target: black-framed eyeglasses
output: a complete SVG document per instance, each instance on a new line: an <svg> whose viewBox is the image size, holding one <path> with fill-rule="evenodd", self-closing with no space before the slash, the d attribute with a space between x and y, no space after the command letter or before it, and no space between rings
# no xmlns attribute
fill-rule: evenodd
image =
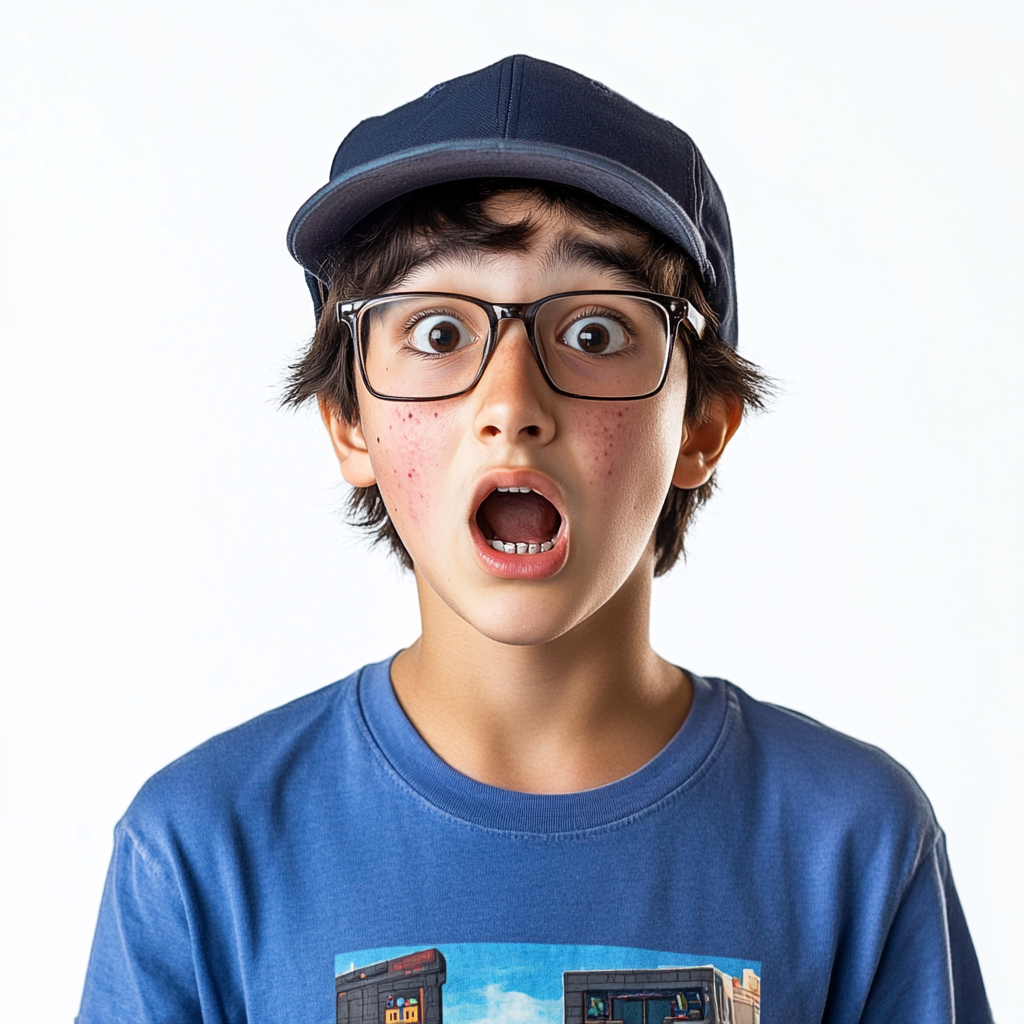
<svg viewBox="0 0 1024 1024"><path fill-rule="evenodd" d="M375 397L396 401L426 401L457 397L471 390L480 380L498 344L498 325L502 320L517 319L523 321L531 348L548 385L562 396L596 400L634 400L653 396L665 385L676 339L683 328L699 339L704 333L705 319L686 299L644 292L590 290L554 294L529 304L492 303L472 296L434 292L394 293L336 303L336 319L349 327L364 385Z"/></svg>

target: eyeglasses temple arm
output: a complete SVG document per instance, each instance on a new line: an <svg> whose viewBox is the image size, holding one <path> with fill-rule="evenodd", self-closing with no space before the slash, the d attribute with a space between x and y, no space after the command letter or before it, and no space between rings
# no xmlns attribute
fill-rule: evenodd
<svg viewBox="0 0 1024 1024"><path fill-rule="evenodd" d="M706 324L706 319L691 303L687 301L684 317L690 325L698 339L702 339Z"/></svg>

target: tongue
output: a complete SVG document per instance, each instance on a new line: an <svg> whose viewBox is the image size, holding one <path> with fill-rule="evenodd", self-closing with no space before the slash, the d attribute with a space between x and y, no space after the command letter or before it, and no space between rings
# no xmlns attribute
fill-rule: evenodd
<svg viewBox="0 0 1024 1024"><path fill-rule="evenodd" d="M559 513L548 500L536 492L522 493L503 493L494 491L483 502L478 513L478 522L488 540L499 539L507 542L540 543L551 540L556 534L560 523Z"/></svg>

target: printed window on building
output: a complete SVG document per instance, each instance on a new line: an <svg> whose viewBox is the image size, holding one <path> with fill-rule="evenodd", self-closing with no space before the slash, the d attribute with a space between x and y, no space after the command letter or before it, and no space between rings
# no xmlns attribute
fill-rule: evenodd
<svg viewBox="0 0 1024 1024"><path fill-rule="evenodd" d="M608 1021L612 1024L661 1024L665 1021L705 1020L708 1007L707 997L702 989L694 987L670 992L586 992L584 996L586 1022Z"/></svg>
<svg viewBox="0 0 1024 1024"><path fill-rule="evenodd" d="M415 996L397 996L390 994L386 998L385 1007L384 1024L420 1024L420 1013L419 998Z"/></svg>

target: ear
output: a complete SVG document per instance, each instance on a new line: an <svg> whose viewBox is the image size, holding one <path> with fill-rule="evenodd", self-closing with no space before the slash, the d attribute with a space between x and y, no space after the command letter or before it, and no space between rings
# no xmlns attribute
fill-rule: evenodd
<svg viewBox="0 0 1024 1024"><path fill-rule="evenodd" d="M340 465L343 478L351 485L359 487L368 487L376 483L375 475L371 464L365 439L359 422L349 422L341 418L331 409L323 398L318 396L318 403L321 417L327 430Z"/></svg>
<svg viewBox="0 0 1024 1024"><path fill-rule="evenodd" d="M742 403L734 398L713 398L706 417L700 421L684 423L680 449L671 484L682 489L694 489L708 482L718 461L741 423L743 410Z"/></svg>

